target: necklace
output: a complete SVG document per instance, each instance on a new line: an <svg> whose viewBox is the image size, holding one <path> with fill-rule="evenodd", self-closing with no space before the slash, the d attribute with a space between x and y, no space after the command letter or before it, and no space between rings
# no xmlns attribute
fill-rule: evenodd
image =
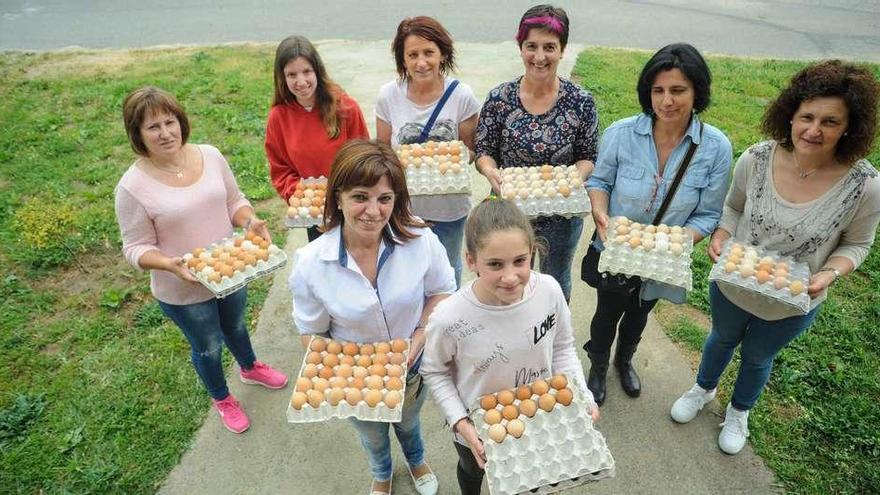
<svg viewBox="0 0 880 495"><path fill-rule="evenodd" d="M809 171L805 171L800 165L795 151L792 151L792 156L797 169L798 169L799 179L803 180L807 178L811 175L818 171L821 167L821 165L816 167Z"/></svg>
<svg viewBox="0 0 880 495"><path fill-rule="evenodd" d="M184 171L183 171L187 164L187 159L186 152L183 150L184 156L183 166L177 166L176 171L168 170L160 166L153 161L152 158L147 158L150 162L156 169L160 171L171 175L175 175L177 178L182 180L184 177Z"/></svg>

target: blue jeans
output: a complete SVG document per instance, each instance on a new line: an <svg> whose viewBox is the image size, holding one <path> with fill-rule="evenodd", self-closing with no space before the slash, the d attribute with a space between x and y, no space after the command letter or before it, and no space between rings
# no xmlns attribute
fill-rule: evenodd
<svg viewBox="0 0 880 495"><path fill-rule="evenodd" d="M705 344L696 383L706 390L714 389L717 385L721 375L733 356L736 347L741 344L741 363L732 396L731 403L734 408L743 411L749 410L754 406L768 381L775 357L783 348L800 335L811 325L817 315L819 306L803 316L795 316L775 321L763 320L740 308L727 299L714 282L710 284L710 301L712 316L712 329Z"/></svg>
<svg viewBox="0 0 880 495"><path fill-rule="evenodd" d="M407 377L406 392L402 414L402 420L398 423L392 423L365 421L350 418L350 421L358 433L363 447L367 455L373 479L380 481L390 480L392 476L392 462L390 444L389 425L393 426L394 430L410 468L416 467L424 463L424 446L420 430L420 411L428 393L418 372L410 370Z"/></svg>
<svg viewBox="0 0 880 495"><path fill-rule="evenodd" d="M571 268L573 259L583 228L583 219L579 217L567 218L555 215L548 217L539 217L532 221L536 236L544 245L547 251L540 256L540 271L551 276L560 284L566 301L570 301L571 291Z"/></svg>
<svg viewBox="0 0 880 495"><path fill-rule="evenodd" d="M462 270L462 243L465 223L467 218L466 216L456 220L447 222L430 220L433 225L430 228L437 236L446 251L448 260L455 272L456 288L460 287Z"/></svg>
<svg viewBox="0 0 880 495"><path fill-rule="evenodd" d="M246 287L222 299L213 299L200 303L185 305L175 305L158 301L162 311L181 329L191 346L191 357L192 363L205 388L213 399L222 400L229 395L222 364L222 345L224 341L243 370L251 368L256 359L244 320L247 295Z"/></svg>

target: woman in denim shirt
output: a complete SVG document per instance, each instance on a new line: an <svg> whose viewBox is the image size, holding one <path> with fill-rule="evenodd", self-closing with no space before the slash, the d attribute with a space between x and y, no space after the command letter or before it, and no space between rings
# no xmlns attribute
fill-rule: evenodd
<svg viewBox="0 0 880 495"><path fill-rule="evenodd" d="M587 183L597 235L590 248L602 251L610 216L625 216L636 222L650 224L664 199L683 159L692 142L698 145L691 162L661 222L685 227L696 243L713 231L720 220L732 158L731 144L725 135L715 127L701 123L697 115L709 105L711 76L705 61L695 48L687 44L673 44L660 49L645 65L638 81L637 90L643 113L615 122L603 134L595 169ZM619 324L620 338L616 347L615 362L625 392L632 397L640 396L641 384L631 362L646 324L648 315L660 297L679 303L685 302L685 289L646 279L639 289L627 294L598 290L597 310L592 319L590 340L584 346L592 363L587 384L600 406L605 398L605 379L612 345Z"/></svg>

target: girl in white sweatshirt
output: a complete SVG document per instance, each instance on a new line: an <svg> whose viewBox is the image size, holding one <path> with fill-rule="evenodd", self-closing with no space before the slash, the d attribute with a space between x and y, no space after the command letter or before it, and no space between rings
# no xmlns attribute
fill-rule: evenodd
<svg viewBox="0 0 880 495"><path fill-rule="evenodd" d="M568 374L589 400L594 422L599 418L598 410L586 385L582 367L575 352L570 312L559 284L551 277L531 271L531 259L536 247L535 236L528 219L511 201L486 200L471 211L465 227L466 259L469 268L478 278L438 305L430 317L426 332L427 338L421 372L435 401L441 408L455 435L455 446L460 458L456 470L462 494L479 494L486 460L483 446L468 415L468 408L479 396L512 388L561 373Z"/></svg>

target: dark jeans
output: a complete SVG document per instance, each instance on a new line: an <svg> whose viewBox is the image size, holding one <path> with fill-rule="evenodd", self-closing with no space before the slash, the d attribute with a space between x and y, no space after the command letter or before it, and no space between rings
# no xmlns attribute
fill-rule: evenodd
<svg viewBox="0 0 880 495"><path fill-rule="evenodd" d="M459 457L459 459L456 470L458 482L462 495L479 495L481 491L482 482L485 471L479 467L470 448L453 441L455 447Z"/></svg>
<svg viewBox="0 0 880 495"><path fill-rule="evenodd" d="M540 256L540 271L553 277L560 284L566 301L570 301L571 291L571 270L574 254L583 229L583 219L579 217L567 218L555 215L548 217L539 217L532 221L536 236L546 246L546 252Z"/></svg>
<svg viewBox="0 0 880 495"><path fill-rule="evenodd" d="M306 231L308 242L312 242L323 234L320 231L317 226L307 227Z"/></svg>
<svg viewBox="0 0 880 495"><path fill-rule="evenodd" d="M639 290L635 290L630 294L623 294L605 291L597 290L597 308L591 323L591 340L590 347L593 352L600 354L609 352L616 336L619 332L620 339L617 345L637 345L646 326L648 315L656 304L658 300L642 301L639 296Z"/></svg>
<svg viewBox="0 0 880 495"><path fill-rule="evenodd" d="M224 341L242 369L252 368L256 359L244 320L247 295L246 287L222 299L213 299L200 303L185 305L174 305L158 301L162 310L182 331L190 344L192 363L203 384L213 399L220 400L226 398L229 394L222 365L222 345Z"/></svg>

